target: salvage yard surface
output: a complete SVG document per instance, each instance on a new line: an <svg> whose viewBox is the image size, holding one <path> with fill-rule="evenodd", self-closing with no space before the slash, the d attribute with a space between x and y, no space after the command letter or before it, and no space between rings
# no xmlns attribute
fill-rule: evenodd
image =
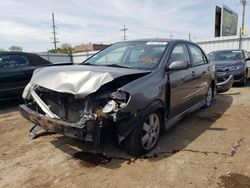
<svg viewBox="0 0 250 188"><path fill-rule="evenodd" d="M158 145L154 150L145 156L140 158L135 158L128 155L123 150L118 148L111 143L105 143L100 152L95 155L92 145L87 143L83 143L63 136L44 134L34 140L30 140L28 136L28 131L33 125L24 119L19 115L16 101L1 104L0 109L0 187L121 187L225 187L229 188L234 187L250 187L250 84L246 87L234 87L227 93L217 95L215 101L210 109L202 109L190 115L177 124L169 131L161 135Z"/></svg>

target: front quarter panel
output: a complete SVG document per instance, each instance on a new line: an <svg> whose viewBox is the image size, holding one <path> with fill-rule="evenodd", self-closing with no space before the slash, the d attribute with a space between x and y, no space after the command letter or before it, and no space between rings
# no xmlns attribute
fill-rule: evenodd
<svg viewBox="0 0 250 188"><path fill-rule="evenodd" d="M137 111L146 107L147 105L156 100L159 99L164 102L165 92L165 87L167 80L164 73L162 72L157 72L155 71L151 73L132 82L120 88L120 90L124 91L130 94L130 99L126 107L125 107L120 111L125 112L136 113Z"/></svg>

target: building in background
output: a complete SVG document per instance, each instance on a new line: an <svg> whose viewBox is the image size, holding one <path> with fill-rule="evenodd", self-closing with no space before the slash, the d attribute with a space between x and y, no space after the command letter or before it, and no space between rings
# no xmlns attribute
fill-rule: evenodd
<svg viewBox="0 0 250 188"><path fill-rule="evenodd" d="M74 47L74 51L75 53L78 52L85 52L98 51L103 49L111 45L103 44L94 44L90 43L88 44L84 44L78 45Z"/></svg>

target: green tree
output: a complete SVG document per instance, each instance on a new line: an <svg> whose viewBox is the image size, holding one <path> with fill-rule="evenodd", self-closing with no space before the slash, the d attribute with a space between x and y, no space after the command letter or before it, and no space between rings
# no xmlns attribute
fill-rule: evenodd
<svg viewBox="0 0 250 188"><path fill-rule="evenodd" d="M67 43L63 43L60 48L61 53L73 54L72 53L73 49L71 45Z"/></svg>
<svg viewBox="0 0 250 188"><path fill-rule="evenodd" d="M59 53L68 54L72 54L73 49L71 45L67 43L63 43L59 48L57 48L56 52ZM49 53L55 53L55 49L50 49L52 50L48 50Z"/></svg>
<svg viewBox="0 0 250 188"><path fill-rule="evenodd" d="M55 49L51 49L46 52L50 53L55 53Z"/></svg>

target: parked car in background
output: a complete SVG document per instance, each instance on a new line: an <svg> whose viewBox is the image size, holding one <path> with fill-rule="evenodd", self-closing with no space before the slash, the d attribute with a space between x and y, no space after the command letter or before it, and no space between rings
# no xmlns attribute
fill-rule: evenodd
<svg viewBox="0 0 250 188"><path fill-rule="evenodd" d="M56 65L44 59L38 55L37 54L20 52L0 52L0 101L3 100L19 97L21 97L21 95L25 86L27 85L31 78L34 70L41 67L48 66L52 66ZM63 63L61 64L55 64L58 65L69 65L73 63Z"/></svg>
<svg viewBox="0 0 250 188"><path fill-rule="evenodd" d="M87 60L81 65L44 68L36 70L30 82L24 90L23 97L26 101L26 105L20 105L20 113L27 119L36 125L30 130L33 138L37 127L41 127L46 130L50 130L54 132L85 141L92 141L98 145L106 129L110 128L115 130L114 132L120 144L123 143L128 153L135 155L142 155L150 151L156 146L160 133L163 129L167 130L186 115L204 106L210 108L216 89L215 66L208 61L206 55L199 46L188 41L180 40L156 39L146 39L140 40L121 42L112 45L96 54Z"/></svg>
<svg viewBox="0 0 250 188"><path fill-rule="evenodd" d="M247 80L250 76L250 60L248 52L244 50L224 50L220 51L214 51L208 54L208 56L209 60L215 64L219 82L222 82L226 80L231 76L229 75L233 75L235 84L236 83L240 83L242 86L246 86L247 82Z"/></svg>

